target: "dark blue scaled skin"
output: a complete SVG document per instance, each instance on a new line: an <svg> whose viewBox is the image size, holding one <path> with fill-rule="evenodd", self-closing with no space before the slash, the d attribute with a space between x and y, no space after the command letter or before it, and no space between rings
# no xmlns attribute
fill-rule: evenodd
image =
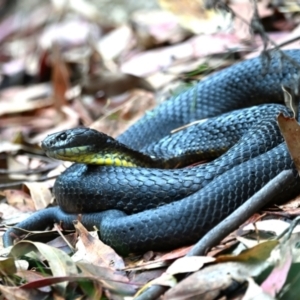
<svg viewBox="0 0 300 300"><path fill-rule="evenodd" d="M54 188L54 194L61 208L52 208L38 212L16 226L27 229L41 229L53 221L63 221L66 227L72 226L72 221L78 214L82 214L82 223L90 229L95 225L99 228L100 239L121 253L136 252L148 250L164 250L194 243L209 230L215 226L283 170L295 169L278 128L276 117L280 111L290 114L285 107L278 105L264 105L239 112L233 112L202 124L197 127L189 128L175 135L169 135L169 131L195 120L219 115L237 109L262 103L283 103L282 85L293 87L295 75L299 73L296 64L284 60L280 61L278 55L273 55L269 66L260 58L246 61L219 72L202 81L192 89L165 102L149 113L117 139L135 150L140 150L153 156L165 155L166 159L197 151L198 147L209 157L210 149L217 148L219 154L230 148L228 152L212 162L202 166L173 170L91 166L75 164L65 171L56 181ZM295 170L295 181L274 200L279 201L286 199L300 192L299 180ZM300 64L300 49L283 52ZM12 244L11 233L21 233L10 228L4 236L4 246ZM106 210L97 214L97 210Z"/></svg>

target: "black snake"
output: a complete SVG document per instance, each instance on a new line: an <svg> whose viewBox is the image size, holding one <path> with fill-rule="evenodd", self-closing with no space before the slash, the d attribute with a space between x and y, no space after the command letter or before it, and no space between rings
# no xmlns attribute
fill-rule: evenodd
<svg viewBox="0 0 300 300"><path fill-rule="evenodd" d="M151 159L167 162L168 166L189 164L195 157L214 158L225 153L213 161L203 165L176 169L155 168L102 166L74 164L57 179L54 188L54 194L60 207L49 208L36 213L16 226L27 230L42 229L54 221L63 221L64 227L70 228L78 213L82 213L81 222L90 229L95 225L99 228L100 238L121 253L139 251L168 249L194 243L204 234L232 212L282 170L295 168L284 143L277 124L276 117L281 111L290 116L290 112L283 104L282 85L294 88L299 71L295 63L273 52L269 61L260 57L242 62L214 74L205 79L189 90L163 103L147 114L117 139L133 149L150 155ZM58 133L45 139L44 145L48 150L53 146L62 144L69 139L80 137L78 145L93 144L95 132L89 129L80 128L69 131ZM300 192L299 181L295 171L295 182L281 193L276 200L286 199ZM11 244L13 234L21 234L17 229L9 229L4 236L4 242L6 246ZM169 134L171 130L193 121L210 118L173 134ZM296 62L300 64L300 50L291 50L283 52ZM110 138L103 136L106 140L110 143Z"/></svg>

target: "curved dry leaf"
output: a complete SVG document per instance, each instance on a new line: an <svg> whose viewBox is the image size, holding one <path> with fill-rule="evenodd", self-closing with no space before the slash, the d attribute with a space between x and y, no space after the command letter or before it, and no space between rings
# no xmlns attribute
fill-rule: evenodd
<svg viewBox="0 0 300 300"><path fill-rule="evenodd" d="M220 263L216 265L209 266L191 275L180 282L174 287L165 293L164 300L176 300L193 299L210 300L214 299L223 294L223 291L230 287L235 282L244 283L249 277L256 276L265 270L270 264L266 262L260 262L255 264L251 264L238 262L227 262L223 263Z"/></svg>
<svg viewBox="0 0 300 300"><path fill-rule="evenodd" d="M166 271L167 274L173 275L181 273L195 272L202 268L204 264L209 263L210 263L216 260L215 258L207 256L190 256L188 257L183 257L176 260Z"/></svg>
<svg viewBox="0 0 300 300"><path fill-rule="evenodd" d="M39 134L38 134L31 138L28 138L27 141L28 143L35 144L40 143L46 136L56 132L76 127L79 125L79 118L78 113L74 111L71 107L67 106L64 106L60 109L62 110L64 119L60 121L61 122L54 127L48 130L45 130Z"/></svg>
<svg viewBox="0 0 300 300"><path fill-rule="evenodd" d="M26 254L32 251L40 253L47 261L50 267L52 273L54 277L74 275L78 274L78 271L76 265L73 261L67 254L62 251L55 248L39 242L22 241L13 246L9 255L14 257L18 257ZM65 290L68 282L61 282L56 285L63 294Z"/></svg>
<svg viewBox="0 0 300 300"><path fill-rule="evenodd" d="M103 37L100 40L97 45L97 48L104 60L112 60L119 56L124 50L128 49L128 45L133 38L133 34L131 28L127 25L123 25L111 31ZM117 43L118 47L115 47Z"/></svg>
<svg viewBox="0 0 300 300"><path fill-rule="evenodd" d="M124 268L125 271L135 271L150 270L162 268L170 265L170 262L166 261L158 260L153 260L155 261L150 261L144 262L135 266L129 266Z"/></svg>
<svg viewBox="0 0 300 300"><path fill-rule="evenodd" d="M179 23L177 18L171 13L165 10L161 10L139 10L134 12L131 16L131 21L133 25L133 29L136 37L139 48L145 49L154 47L160 45L164 43L174 44L184 40L188 37L191 36L191 32L183 28Z"/></svg>
<svg viewBox="0 0 300 300"><path fill-rule="evenodd" d="M156 104L156 101L152 94L140 91L134 90L129 99L124 103L113 109L109 111L103 116L98 119L92 124L89 127L93 128L99 131L104 132L109 135L115 137L120 134L141 117L145 112L154 108Z"/></svg>
<svg viewBox="0 0 300 300"><path fill-rule="evenodd" d="M15 300L24 299L39 300L44 298L45 296L46 295L42 292L38 290L30 289L32 290L23 289L19 287L12 287L0 285L0 289L1 293L6 299Z"/></svg>
<svg viewBox="0 0 300 300"><path fill-rule="evenodd" d="M298 122L297 122L295 118L286 117L281 113L280 113L277 118L280 130L283 136L288 148L290 154L294 162L299 174L300 174L300 126Z"/></svg>
<svg viewBox="0 0 300 300"><path fill-rule="evenodd" d="M67 91L70 87L70 73L65 61L63 60L62 55L59 48L55 43L52 48L53 55L52 64L52 70L51 79L53 87L53 94L55 106L57 110L59 114L61 110L61 107L67 104L66 93Z"/></svg>
<svg viewBox="0 0 300 300"><path fill-rule="evenodd" d="M24 185L29 189L31 197L34 203L35 209L38 210L43 209L48 206L51 202L52 198L52 195L46 183L42 182L24 182Z"/></svg>
<svg viewBox="0 0 300 300"><path fill-rule="evenodd" d="M43 280L45 277L44 275L38 272L31 270L22 270L18 272L15 274L22 278L28 283L34 282L39 280ZM45 286L43 287L39 287L39 290L45 292L51 292L51 287L49 286Z"/></svg>
<svg viewBox="0 0 300 300"><path fill-rule="evenodd" d="M80 261L81 262L77 262L77 265L81 270L85 276L95 276L95 278L97 278L101 280L108 280L117 281L125 283L129 283L129 279L125 276L121 274L116 272L112 269L107 267L99 266L98 266L94 264L87 263Z"/></svg>
<svg viewBox="0 0 300 300"><path fill-rule="evenodd" d="M158 0L159 4L165 9L170 11L177 16L180 23L183 27L188 29L192 32L196 34L203 33L207 34L212 33L219 32L221 28L223 29L228 28L231 23L232 15L228 12L226 13L215 10L209 10L204 7L204 1L200 0L188 0L182 1L162 0Z"/></svg>
<svg viewBox="0 0 300 300"><path fill-rule="evenodd" d="M121 71L124 73L134 74L138 76L148 76L152 74L171 67L179 62L184 63L188 61L214 54L227 53L228 46L229 44L233 48L239 49L244 46L236 36L232 34L220 35L202 35L196 36L182 43L150 50L140 53L125 61L121 66Z"/></svg>
<svg viewBox="0 0 300 300"><path fill-rule="evenodd" d="M101 21L101 15L99 14L99 10L95 4L85 0L77 0L76 2L72 1L68 1L68 7L75 12L81 15L91 21L95 22L99 22L100 19Z"/></svg>
<svg viewBox="0 0 300 300"><path fill-rule="evenodd" d="M162 261L169 260L173 260L184 256L192 249L193 245L192 246L188 246L179 248L171 251L163 255L158 259Z"/></svg>
<svg viewBox="0 0 300 300"><path fill-rule="evenodd" d="M16 208L24 212L28 212L30 211L32 212L36 210L32 198L28 194L21 190L5 190L1 193L3 193L9 205L11 205Z"/></svg>
<svg viewBox="0 0 300 300"><path fill-rule="evenodd" d="M2 219L2 225L13 225L18 223L22 221L31 215L31 213L20 213L20 211L12 206L5 203L0 203L0 216ZM1 191L0 195L3 195Z"/></svg>
<svg viewBox="0 0 300 300"><path fill-rule="evenodd" d="M42 108L49 106L53 104L53 99L49 97L51 88L50 88L49 84L39 84L27 88L23 88L22 90L17 92L12 96L7 96L9 95L8 91L1 93L0 104L0 116L7 114L12 114L30 111Z"/></svg>
<svg viewBox="0 0 300 300"><path fill-rule="evenodd" d="M137 287L135 283L130 283L128 278L125 275L115 271L110 268L102 267L91 264L80 262L78 262L77 265L81 270L83 275L87 277L93 277L98 279L102 283L103 287L107 288L111 291L113 291L117 293L121 293L127 295L132 295L136 293Z"/></svg>
<svg viewBox="0 0 300 300"><path fill-rule="evenodd" d="M250 249L245 250L238 255L237 256L231 255L222 255L217 257L217 261L219 262L232 261L251 263L255 263L259 261L261 262L267 259L270 255L273 250L278 244L279 242L276 240L271 240L273 241L269 241L261 243Z"/></svg>
<svg viewBox="0 0 300 300"><path fill-rule="evenodd" d="M82 242L84 247L79 247L82 249L76 252L76 256L80 256L80 251L82 251L81 255L84 260L92 263L95 265L101 266L113 269L123 269L125 266L123 259L110 247L106 245L101 241L97 238L94 238L79 221L75 221L74 226Z"/></svg>
<svg viewBox="0 0 300 300"><path fill-rule="evenodd" d="M96 74L88 74L83 77L81 81L82 89L82 93L90 95L94 95L100 92L107 98L118 95L122 94L130 90L137 88L149 91L154 93L154 89L149 82L142 78L134 75L122 73L115 73L108 71L102 70L104 71L99 72Z"/></svg>
<svg viewBox="0 0 300 300"><path fill-rule="evenodd" d="M144 292L145 290L154 285L160 285L169 287L173 287L176 285L177 281L177 279L173 276L169 274L165 273L164 272L161 276L149 282L142 287L136 294L134 298L134 299Z"/></svg>

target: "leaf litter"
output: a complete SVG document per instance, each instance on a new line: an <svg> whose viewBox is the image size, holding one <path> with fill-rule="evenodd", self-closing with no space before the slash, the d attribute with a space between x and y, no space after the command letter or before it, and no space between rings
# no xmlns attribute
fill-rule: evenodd
<svg viewBox="0 0 300 300"><path fill-rule="evenodd" d="M56 162L43 158L38 144L48 134L81 125L92 127L114 136L118 135L145 113L170 95L170 86L175 92L214 71L229 65L239 58L247 57L249 52L260 49L262 42L257 35L249 35L249 27L245 22L252 13L252 3L242 0L229 6L239 16L233 19L232 15L204 9L196 10L192 7L203 7L202 1L189 0L186 5L165 0L158 3L167 10L160 10L156 3L153 10L136 10L125 22L107 21L96 3L82 0L75 5L72 1L65 1L64 7L57 1L36 4L22 14L19 6L0 20L0 58L2 69L0 104L0 219L0 235L4 233L6 225L12 225L27 217L29 212L41 209L53 204L51 190L56 176L70 164ZM48 243L23 241L9 249L0 249L0 292L6 299L17 299L21 298L40 299L48 295L99 298L103 295L110 299L123 299L156 284L172 287L165 295L165 299L215 299L227 294L230 299L232 287L238 285L235 295L244 299L287 299L298 292L299 276L294 276L299 264L298 226L294 226L294 231L287 233L293 217L299 214L299 200L295 199L288 203L270 208L252 218L245 224L209 251L207 256L197 256L185 257L191 248L181 248L168 253L149 253L122 258L99 240L95 232L90 233L77 221L75 226L76 232L64 235L59 223L51 230L32 235L38 240L48 239ZM279 29L277 33L270 32L269 36L279 44L298 36L299 28L296 19L291 20L287 15L300 13L299 7L287 4L274 8L260 3L258 9L263 23L272 15L274 20L267 25ZM300 130L296 127L287 129L292 136L286 138L295 141L294 134ZM285 125L293 122L280 117L279 121ZM233 31L224 31L233 22ZM207 1L206 5L211 6L214 1ZM289 221L280 220L288 215Z"/></svg>

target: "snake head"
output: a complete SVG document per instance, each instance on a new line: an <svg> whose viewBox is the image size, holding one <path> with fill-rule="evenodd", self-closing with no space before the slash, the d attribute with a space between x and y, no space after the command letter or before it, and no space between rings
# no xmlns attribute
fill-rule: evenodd
<svg viewBox="0 0 300 300"><path fill-rule="evenodd" d="M114 143L119 143L111 137L103 133L102 133L90 128L81 127L77 128L66 130L49 135L42 141L42 148L45 152L47 156L58 159L79 162L94 164L98 164L95 158L101 156L104 152L108 152L112 148Z"/></svg>
<svg viewBox="0 0 300 300"><path fill-rule="evenodd" d="M57 159L88 164L112 166L134 167L137 166L147 166L154 163L151 158L120 143L111 137L105 134L89 128L80 127L63 131L49 135L42 141L42 148L45 152L47 156Z"/></svg>

